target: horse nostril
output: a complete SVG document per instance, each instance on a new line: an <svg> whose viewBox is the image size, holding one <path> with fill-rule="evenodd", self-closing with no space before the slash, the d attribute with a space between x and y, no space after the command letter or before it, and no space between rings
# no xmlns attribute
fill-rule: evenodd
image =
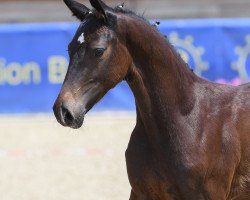
<svg viewBox="0 0 250 200"><path fill-rule="evenodd" d="M70 111L63 105L62 104L61 110L63 119L66 125L72 125L74 121L74 118Z"/></svg>

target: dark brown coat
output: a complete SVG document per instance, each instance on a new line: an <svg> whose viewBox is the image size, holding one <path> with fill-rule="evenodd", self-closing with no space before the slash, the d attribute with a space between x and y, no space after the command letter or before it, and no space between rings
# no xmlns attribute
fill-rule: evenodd
<svg viewBox="0 0 250 200"><path fill-rule="evenodd" d="M54 112L61 125L78 128L82 125L84 116L106 93L110 89L124 79L127 81L135 97L137 116L137 122L129 143L126 155L128 174L132 190L130 200L250 200L250 123L248 123L250 116L250 85L248 84L237 87L222 85L209 82L198 77L190 70L174 49L159 32L156 28L140 17L119 7L115 9L109 7L99 0L90 1L95 10L91 11L83 5L70 0L65 0L66 4L77 17L83 21L69 47L70 55L70 64L65 81L54 107ZM84 43L80 45L78 39L84 32Z"/></svg>

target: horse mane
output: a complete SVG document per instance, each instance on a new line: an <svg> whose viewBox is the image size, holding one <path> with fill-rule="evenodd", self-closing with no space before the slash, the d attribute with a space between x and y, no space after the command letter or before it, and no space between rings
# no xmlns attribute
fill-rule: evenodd
<svg viewBox="0 0 250 200"><path fill-rule="evenodd" d="M144 13L142 14L138 14L131 10L123 7L117 6L112 10L116 13L121 13L137 19L139 19L150 25L152 24L144 17Z"/></svg>
<svg viewBox="0 0 250 200"><path fill-rule="evenodd" d="M194 72L192 68L184 61L179 53L174 46L169 40L167 36L162 34L158 28L157 26L161 23L160 22L156 22L157 25L152 25L149 20L147 20L144 16L143 17L144 13L142 15L138 14L131 10L123 7L117 6L112 10L116 13L121 13L129 16L133 18L139 19L143 21L149 25L157 30L162 37L164 37L167 44L172 50L176 55L180 61L184 62L184 63L188 69L189 69L193 72Z"/></svg>

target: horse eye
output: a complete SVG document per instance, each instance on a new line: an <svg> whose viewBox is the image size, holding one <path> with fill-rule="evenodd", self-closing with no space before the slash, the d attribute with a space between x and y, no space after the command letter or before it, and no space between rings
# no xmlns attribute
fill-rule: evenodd
<svg viewBox="0 0 250 200"><path fill-rule="evenodd" d="M94 50L94 53L95 57L101 57L104 53L105 49L102 48L98 48Z"/></svg>

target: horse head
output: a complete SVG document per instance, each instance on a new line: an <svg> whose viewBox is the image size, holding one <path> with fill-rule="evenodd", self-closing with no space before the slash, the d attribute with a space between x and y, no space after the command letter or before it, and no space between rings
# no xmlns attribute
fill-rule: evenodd
<svg viewBox="0 0 250 200"><path fill-rule="evenodd" d="M72 12L74 16L81 21L80 25L68 47L69 56L70 60L68 70L62 87L59 95L53 107L55 116L60 124L73 128L79 128L82 126L85 114L112 88L114 87L125 78L128 72L129 68L132 64L132 60L125 46L117 32L118 24L118 16L112 7L110 7L100 0L90 0L90 2L93 7L91 10L85 6L73 0L64 0L65 3Z"/></svg>

